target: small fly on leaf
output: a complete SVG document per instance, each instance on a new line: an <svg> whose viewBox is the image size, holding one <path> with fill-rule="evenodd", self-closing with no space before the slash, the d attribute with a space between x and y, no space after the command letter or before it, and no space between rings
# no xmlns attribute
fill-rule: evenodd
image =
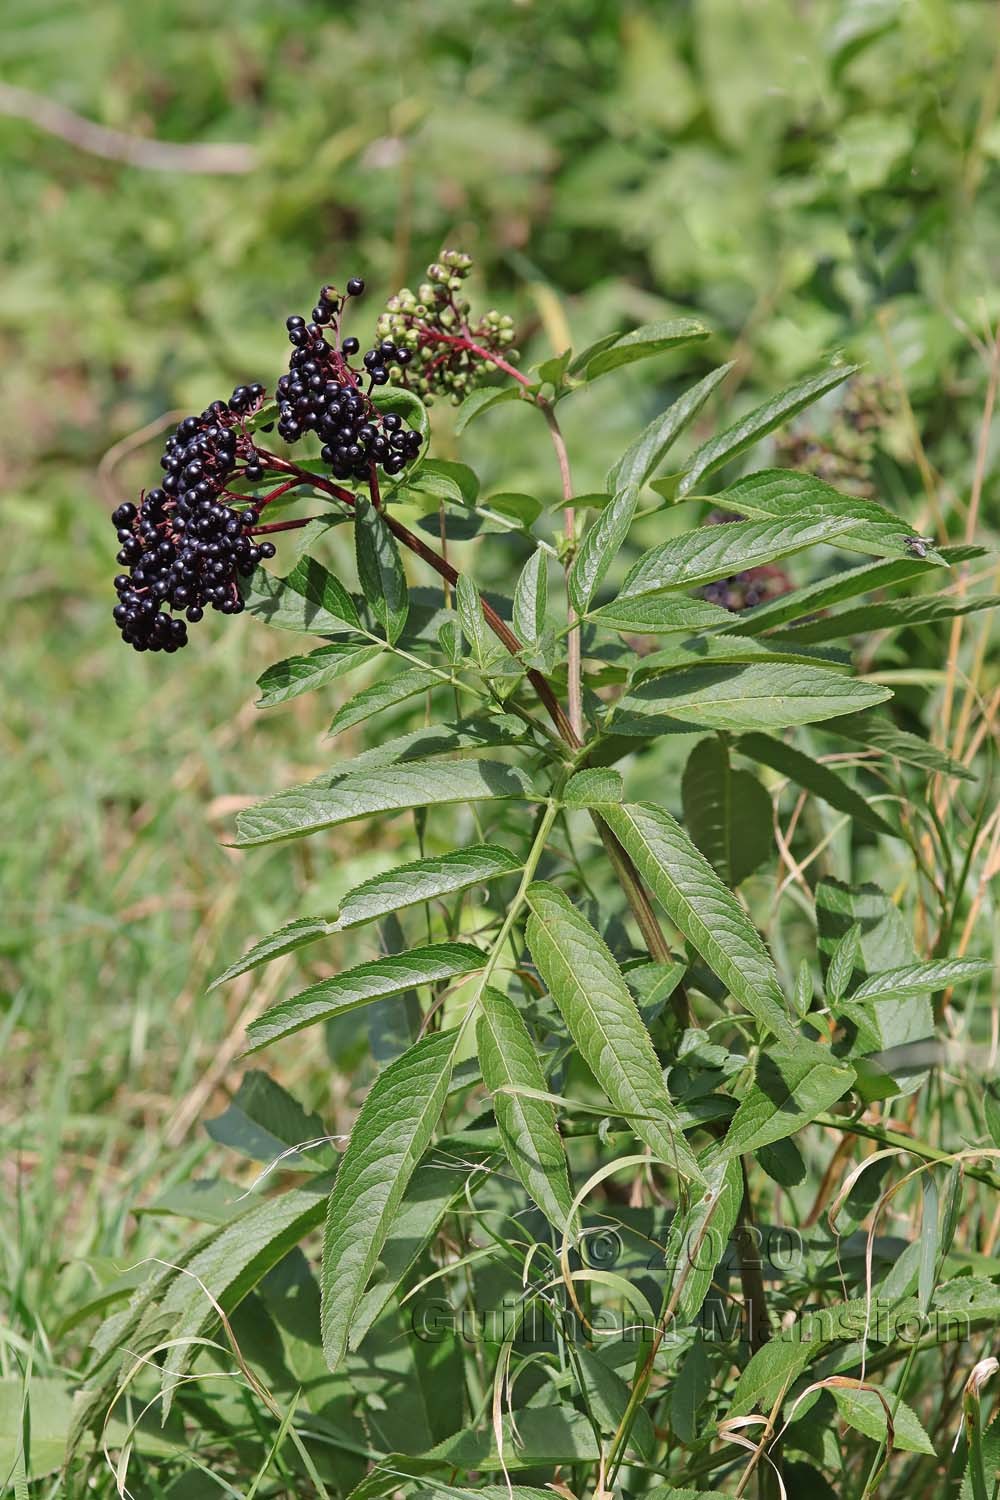
<svg viewBox="0 0 1000 1500"><path fill-rule="evenodd" d="M907 536L905 539L905 544L912 554L920 558L925 558L927 555L927 549L934 544L934 537Z"/></svg>

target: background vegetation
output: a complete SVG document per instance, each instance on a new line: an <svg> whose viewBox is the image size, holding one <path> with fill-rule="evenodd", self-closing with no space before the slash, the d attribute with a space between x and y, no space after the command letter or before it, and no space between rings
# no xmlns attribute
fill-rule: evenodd
<svg viewBox="0 0 1000 1500"><path fill-rule="evenodd" d="M182 0L135 7L10 0L0 51L3 79L120 131L178 142L243 142L254 152L250 171L217 175L113 163L25 122L22 95L0 96L7 207L0 224L5 270L0 296L4 646L2 658L4 855L0 938L2 1170L12 1232L3 1235L0 1377L57 1376L76 1367L93 1322L81 1312L111 1263L174 1253L190 1224L152 1209L174 1185L224 1159L200 1126L238 1084L241 1029L298 974L294 955L250 983L207 994L207 981L252 939L308 906L333 907L342 890L410 853L341 829L320 865L306 845L244 855L225 846L237 806L323 768L328 713L308 697L269 717L251 708L252 682L282 645L253 624L203 627L184 658L133 657L112 628L110 504L145 480L152 450L131 451L129 437L168 410L192 410L282 360L281 322L327 278L364 273L376 301L451 242L476 256L481 294L516 313L531 358L663 315L698 313L717 331L710 345L597 386L567 419L581 493L599 486L611 457L684 379L737 356L714 413L725 420L836 351L865 362L871 428L859 437L833 406L805 415L791 441L822 465L825 445L848 451L847 481L875 493L937 539L993 541L999 521L989 387L997 372L992 324L1000 312L1000 86L996 7L973 0L696 0L692 5L448 0L388 8L248 1L218 17ZM960 640L934 624L876 641L878 669L894 675L899 722L933 728L975 688L960 754L995 735L996 665L984 627L971 624ZM336 1129L370 1074L362 1026L333 1040L334 1072L310 1042L282 1053L280 1076ZM513 417L502 411L470 433L466 449L489 487L558 498L543 431L512 449ZM975 951L988 952L996 921L986 849ZM451 452L448 411L436 413L438 453ZM891 892L884 847L870 862Z"/></svg>

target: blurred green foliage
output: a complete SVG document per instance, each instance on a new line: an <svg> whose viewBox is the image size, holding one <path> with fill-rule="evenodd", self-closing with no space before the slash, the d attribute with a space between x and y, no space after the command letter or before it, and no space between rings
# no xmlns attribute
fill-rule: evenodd
<svg viewBox="0 0 1000 1500"><path fill-rule="evenodd" d="M703 367L737 356L723 416L842 348L895 389L876 474L884 497L962 534L986 375L976 342L1000 311L1000 72L996 8L979 0L700 0L621 4L616 0L429 0L394 7L250 0L218 12L189 0L81 6L73 0L8 0L0 43L2 77L119 131L179 142L242 141L259 153L249 175L162 173L105 161L16 118L0 118L6 202L0 221L0 399L3 408L0 587L14 611L0 668L5 709L0 783L8 829L0 974L6 1083L5 1136L31 1170L16 1181L20 1231L7 1246L8 1323L45 1347L85 1278L63 1262L122 1250L131 1196L192 1166L175 1153L211 1096L190 1095L241 1014L202 994L210 972L297 908L290 892L305 879L332 896L370 871L371 853L344 844L336 870L307 869L301 850L244 860L221 848L232 804L322 768L323 713L314 704L271 718L245 713L253 678L279 649L250 623L207 625L182 659L133 658L112 627L110 496L150 480L155 444L98 480L98 462L112 445L170 408L196 409L241 379L274 380L284 358L283 316L307 309L322 280L365 274L371 307L451 242L477 257L478 294L516 313L531 359L665 313L699 313L717 330ZM599 389L568 418L580 492L601 484L608 456L656 410L681 367L670 360ZM515 416L501 411L471 434L470 451L492 487L556 498L543 434L511 453ZM995 480L986 481L983 515L995 518ZM438 423L439 452L450 453L447 412ZM1 1344L7 1374L15 1345Z"/></svg>

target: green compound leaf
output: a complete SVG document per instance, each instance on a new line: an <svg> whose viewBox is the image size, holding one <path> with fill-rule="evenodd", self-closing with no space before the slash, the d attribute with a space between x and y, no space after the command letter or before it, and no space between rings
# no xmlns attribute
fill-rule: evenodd
<svg viewBox="0 0 1000 1500"><path fill-rule="evenodd" d="M742 1005L757 1019L761 1027L781 1038L796 1038L774 964L744 910L679 824L665 810L648 803L603 806L601 816L629 854L646 884L682 933Z"/></svg>
<svg viewBox="0 0 1000 1500"><path fill-rule="evenodd" d="M681 1132L678 1113L667 1091L653 1045L634 1000L607 945L559 888L537 881L528 888L527 897L532 913L527 925L527 944L582 1056L612 1105L629 1117L632 1128L664 1164L673 1166L684 1176L703 1181L701 1171Z"/></svg>
<svg viewBox="0 0 1000 1500"><path fill-rule="evenodd" d="M494 1113L507 1158L528 1193L560 1234L567 1230L572 1216L573 1196L563 1144L556 1125L552 1104L515 1091L519 1089L545 1093L546 1081L529 1032L512 1000L488 986L481 997L480 1016L477 1025L477 1044L483 1081L493 1096Z"/></svg>
<svg viewBox="0 0 1000 1500"><path fill-rule="evenodd" d="M454 1064L459 1032L451 1031L428 1034L388 1066L374 1084L363 1105L342 1158L327 1209L321 1280L321 1325L324 1352L330 1369L337 1369L347 1350L355 1315L416 1166L432 1138L446 1098Z"/></svg>
<svg viewBox="0 0 1000 1500"><path fill-rule="evenodd" d="M369 961L309 987L301 993L271 1007L248 1026L247 1033L250 1051L255 1051L306 1027L323 1022L376 1000L399 994L421 985L464 976L483 967L487 956L479 949L464 943L432 944Z"/></svg>
<svg viewBox="0 0 1000 1500"><path fill-rule="evenodd" d="M242 847L306 835L331 826L376 814L425 806L502 798L536 800L529 777L517 768L486 761L396 765L326 778L288 789L238 815L236 844Z"/></svg>

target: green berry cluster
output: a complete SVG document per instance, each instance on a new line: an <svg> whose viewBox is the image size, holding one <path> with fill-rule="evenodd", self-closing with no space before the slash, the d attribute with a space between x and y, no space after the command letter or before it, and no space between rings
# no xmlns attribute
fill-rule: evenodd
<svg viewBox="0 0 1000 1500"><path fill-rule="evenodd" d="M520 355L514 347L514 319L492 308L471 325L471 306L464 294L464 283L472 268L472 258L460 251L444 250L439 260L427 267L426 279L415 291L405 287L390 299L377 324L377 336L412 354L410 364L390 366L391 381L416 393L429 406L435 395L445 395L457 406L481 380L496 369L496 357L509 364L516 363Z"/></svg>

